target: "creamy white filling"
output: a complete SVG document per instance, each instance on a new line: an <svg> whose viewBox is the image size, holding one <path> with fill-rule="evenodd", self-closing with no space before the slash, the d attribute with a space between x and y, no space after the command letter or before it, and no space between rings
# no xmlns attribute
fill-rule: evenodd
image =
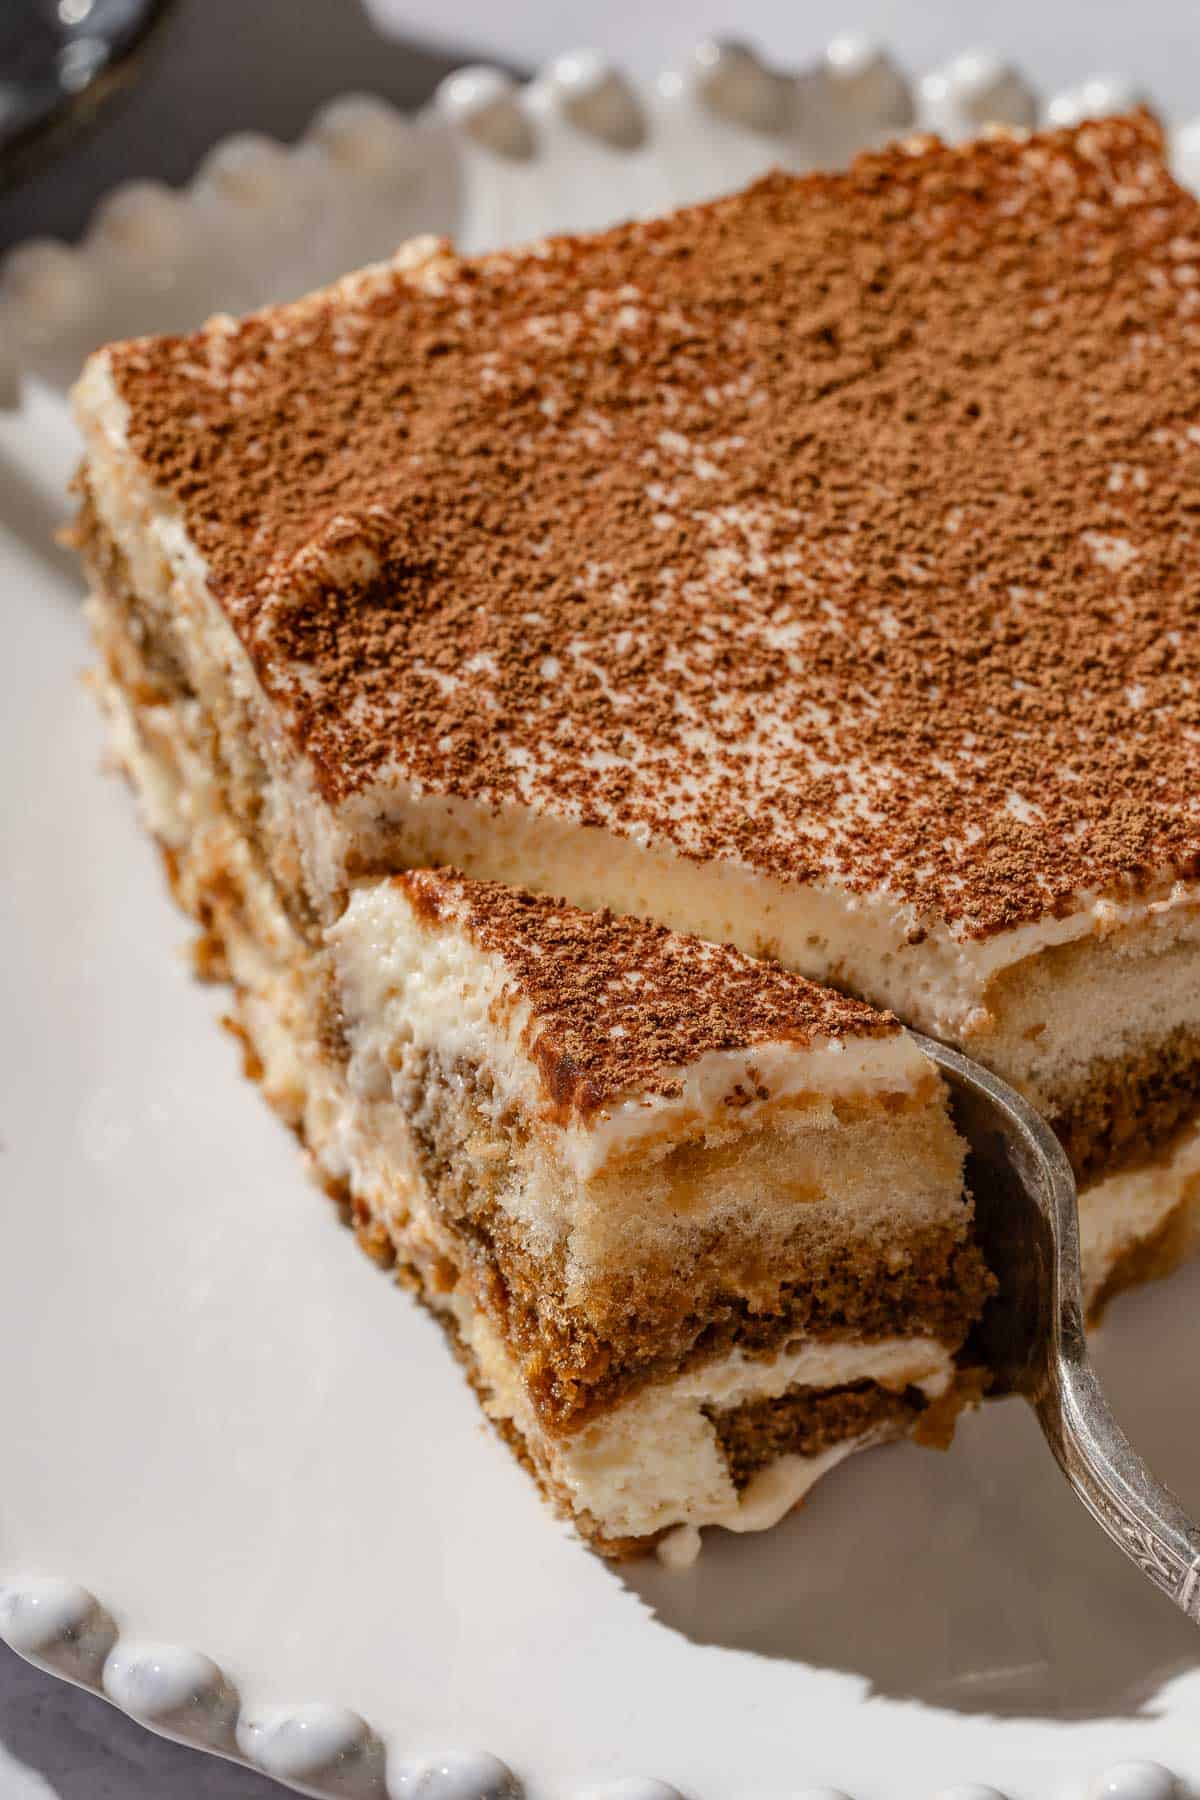
<svg viewBox="0 0 1200 1800"><path fill-rule="evenodd" d="M846 984L931 1035L968 1041L994 1024L986 1003L988 985L1004 969L1062 943L1102 935L1200 903L1200 883L1172 881L1127 903L1092 892L1081 892L1071 910L980 939L967 938L884 889L858 894L830 881L788 885L733 860L692 862L660 843L586 826L508 801L494 806L420 793L396 770L344 805L339 823L349 842L364 842L367 856L387 854L387 845L410 847L413 863L452 863L470 874L557 894L582 907L634 914L760 955L765 951L814 980Z"/></svg>
<svg viewBox="0 0 1200 1800"><path fill-rule="evenodd" d="M94 671L91 679L105 709L109 730L109 752L119 768L127 772L134 785L140 813L146 829L163 843L177 848L186 843L191 826L184 791L174 772L163 759L146 750L132 715L124 691L103 672ZM182 749L179 732L172 734L172 749L178 754ZM85 604L85 612L95 618L93 601Z"/></svg>
<svg viewBox="0 0 1200 1800"><path fill-rule="evenodd" d="M531 1011L503 957L477 947L465 928L448 919L429 924L416 914L404 889L389 882L359 888L329 936L336 953L352 1051L351 1085L372 1097L386 1090L393 1049L399 1042L436 1052L448 1067L457 1059L489 1068L501 1106L514 1101L533 1119L548 1110L529 1046ZM584 1121L575 1119L561 1131L561 1160L580 1179L586 1179L638 1141L698 1119L727 1127L730 1119L748 1123L763 1107L801 1096L874 1095L907 1091L928 1080L929 1065L910 1039L900 1033L885 1038L818 1038L808 1045L772 1042L705 1054L688 1065L668 1066L661 1073L679 1092L669 1095L628 1092ZM767 1097L733 1109L725 1098L748 1088Z"/></svg>
<svg viewBox="0 0 1200 1800"><path fill-rule="evenodd" d="M575 1511L589 1514L607 1536L644 1536L670 1526L718 1524L737 1531L767 1528L787 1510L797 1474L811 1472L815 1459L795 1458L803 1466L737 1493L706 1408L728 1409L750 1400L777 1398L794 1388L828 1389L870 1379L897 1393L912 1385L931 1398L945 1392L953 1376L953 1357L942 1345L922 1337L871 1342L805 1342L765 1362L738 1352L643 1391L568 1438L549 1438L542 1432L505 1347L488 1320L459 1295L448 1301L490 1390L489 1412L515 1424L552 1480L569 1496Z"/></svg>
<svg viewBox="0 0 1200 1800"><path fill-rule="evenodd" d="M738 1533L769 1529L782 1520L830 1470L851 1455L880 1441L876 1432L843 1440L812 1456L786 1453L756 1473L739 1495L736 1514L712 1522ZM685 1569L695 1562L703 1545L699 1526L689 1523L673 1527L657 1545L656 1554L664 1565L673 1569Z"/></svg>
<svg viewBox="0 0 1200 1800"><path fill-rule="evenodd" d="M688 1065L670 1065L663 1070L664 1080L679 1090L674 1096L631 1094L600 1110L586 1125L574 1123L569 1132L571 1163L580 1178L587 1178L611 1160L624 1161L637 1143L698 1119L720 1127L734 1118L749 1125L766 1108L810 1096L831 1100L836 1096L870 1099L911 1090L929 1078L929 1066L906 1035L883 1039L817 1039L802 1050L788 1043L761 1043L744 1050L707 1052ZM731 1110L726 1099L750 1089L757 1097Z"/></svg>
<svg viewBox="0 0 1200 1800"><path fill-rule="evenodd" d="M1120 1258L1138 1244L1150 1239L1176 1209L1200 1199L1200 1121L1180 1135L1168 1156L1153 1163L1107 1177L1085 1189L1080 1197L1079 1214L1085 1302L1091 1304Z"/></svg>

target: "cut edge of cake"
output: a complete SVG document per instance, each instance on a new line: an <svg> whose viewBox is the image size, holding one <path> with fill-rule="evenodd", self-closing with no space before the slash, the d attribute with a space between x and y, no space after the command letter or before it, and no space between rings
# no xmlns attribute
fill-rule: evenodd
<svg viewBox="0 0 1200 1800"><path fill-rule="evenodd" d="M351 1187L367 1230L381 1232L433 1308L449 1322L490 1414L514 1435L546 1492L610 1555L643 1550L667 1531L716 1524L743 1531L774 1522L824 1469L854 1448L925 1427L934 1401L943 1424L978 1381L959 1382L956 1357L989 1289L962 1188L963 1146L951 1126L941 1079L892 1019L723 947L442 871L422 871L358 889L331 936L348 1060L339 1155L323 1164ZM398 1120L406 1121L404 1155L396 1151Z"/></svg>

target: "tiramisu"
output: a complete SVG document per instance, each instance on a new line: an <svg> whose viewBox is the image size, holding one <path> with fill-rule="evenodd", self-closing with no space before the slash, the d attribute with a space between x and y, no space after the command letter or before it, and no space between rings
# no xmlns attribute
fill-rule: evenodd
<svg viewBox="0 0 1200 1800"><path fill-rule="evenodd" d="M637 921L439 872L420 872L359 886L330 934L344 1054L310 1079L317 1094L309 1136L325 1174L344 1185L368 1248L396 1262L451 1325L487 1408L512 1434L544 1486L603 1549L638 1549L671 1527L761 1527L788 1510L823 1469L852 1449L909 1430L954 1388L956 1354L988 1288L962 1189L963 1147L949 1120L941 1080L894 1019L733 951Z"/></svg>
<svg viewBox="0 0 1200 1800"><path fill-rule="evenodd" d="M1023 1088L1059 1129L1081 1177L1085 1260L1093 1299L1183 1251L1200 1187L1200 686L1194 559L1200 507L1200 207L1170 179L1155 123L1143 115L950 149L927 139L859 160L846 175L768 178L741 195L655 221L470 261L429 240L308 299L183 336L118 344L92 358L75 394L86 443L80 533L95 586L91 608L117 740L186 903L207 924L209 957L233 963L248 1032L274 1098L317 1140L313 1086L294 1052L318 1018L329 1061L347 1054L328 947L370 903L400 913L414 892L385 885L392 872L439 864L732 945L861 996L962 1047Z"/></svg>

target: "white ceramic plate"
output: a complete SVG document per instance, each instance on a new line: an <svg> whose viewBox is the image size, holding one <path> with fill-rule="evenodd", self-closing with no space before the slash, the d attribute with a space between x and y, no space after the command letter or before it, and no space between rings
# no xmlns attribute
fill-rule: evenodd
<svg viewBox="0 0 1200 1800"><path fill-rule="evenodd" d="M87 658L75 571L51 541L76 451L59 387L85 346L104 337L296 291L431 225L480 244L651 208L746 177L771 161L818 161L901 120L905 85L869 48L844 44L828 66L785 79L741 52L707 46L690 69L639 92L588 57L566 59L520 95L484 71L457 77L429 117L409 125L375 101L339 102L294 151L246 141L219 149L187 196L137 188L114 198L80 251L42 245L18 252L0 283L0 339L35 375L0 425L0 600L5 612L0 788L5 814L0 1259L0 1632L18 1649L166 1732L254 1763L302 1790L370 1799L467 1800L523 1787L532 1800L589 1792L651 1800L777 1800L831 1784L860 1800L919 1800L973 1780L1018 1800L1071 1800L1121 1763L1108 1792L1154 1800L1179 1779L1200 1784L1200 1637L1111 1550L1067 1495L1023 1407L1007 1402L965 1421L948 1458L902 1446L870 1453L825 1480L802 1512L762 1539L714 1539L693 1571L607 1567L572 1540L485 1425L436 1328L356 1251L216 1028L220 999L193 984L178 950L187 937L120 785L100 773L101 731L76 677ZM1184 1497L1200 1504L1195 1375L1200 1269L1119 1303L1099 1349L1102 1371L1139 1444ZM923 85L923 108L954 130L973 115L1033 110L1026 87L982 57Z"/></svg>

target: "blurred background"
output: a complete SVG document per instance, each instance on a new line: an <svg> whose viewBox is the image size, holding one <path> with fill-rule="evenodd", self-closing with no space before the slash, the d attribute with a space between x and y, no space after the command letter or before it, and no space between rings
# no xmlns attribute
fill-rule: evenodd
<svg viewBox="0 0 1200 1800"><path fill-rule="evenodd" d="M844 0L740 0L723 14L716 0L517 0L185 0L0 0L0 250L32 235L78 237L95 202L117 181L140 176L181 183L220 136L245 129L294 140L323 101L350 90L377 92L406 110L422 106L450 70L466 62L492 61L517 74L531 74L553 56L584 46L600 50L642 78L682 64L706 34L730 35L752 42L770 63L802 68L838 33L863 32L887 44L905 68L917 75L976 43L993 46L1048 95L1094 74L1122 76L1147 94L1167 116L1180 122L1200 115L1200 84L1196 70L1200 17L1194 0L943 0L857 0L849 13Z"/></svg>
<svg viewBox="0 0 1200 1800"><path fill-rule="evenodd" d="M1200 6L1190 0L852 0L772 0L704 0L496 0L0 0L0 254L33 239L79 240L99 200L118 184L148 179L176 186L187 181L213 146L232 133L257 133L294 143L320 108L344 93L377 94L406 113L424 108L454 69L484 62L524 80L567 51L594 48L646 84L668 69L697 72L696 46L708 37L733 36L754 46L769 70L798 71L814 66L833 37L853 30L888 47L901 68L916 79L975 45L994 46L1000 60L977 66L1009 109L1053 95L1069 92L1091 75L1108 78L1101 95L1147 98L1176 127L1200 118ZM0 1800L265 1800L281 1791L266 1780L148 1735L96 1699L43 1676L0 1646ZM61 302L63 289L43 251L41 263L25 265L35 306ZM752 58L723 90L729 106L758 107ZM399 234L454 217L445 190L416 201L439 216L405 218ZM0 310L0 367L27 354ZM501 134L501 152L519 158L522 146ZM67 344L64 366L77 366L78 344ZM620 190L607 203L620 211Z"/></svg>

